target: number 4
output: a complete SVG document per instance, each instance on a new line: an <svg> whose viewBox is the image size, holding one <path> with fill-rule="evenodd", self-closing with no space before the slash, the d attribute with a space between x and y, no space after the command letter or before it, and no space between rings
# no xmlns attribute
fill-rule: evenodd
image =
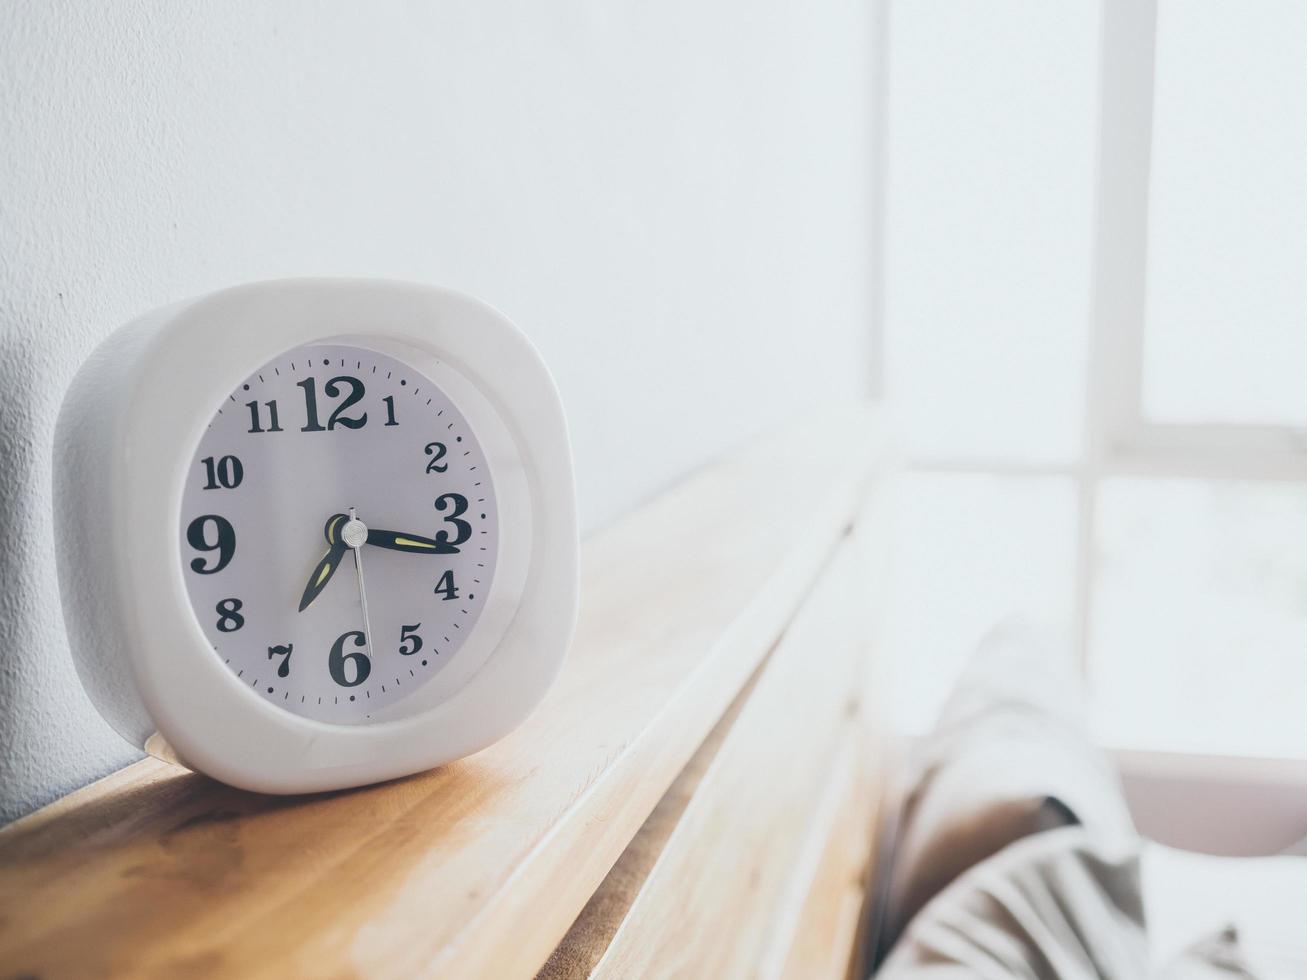
<svg viewBox="0 0 1307 980"><path fill-rule="evenodd" d="M455 585L453 570L448 570L442 574L434 590L435 594L442 595L445 601L452 600L458 596L458 591Z"/></svg>

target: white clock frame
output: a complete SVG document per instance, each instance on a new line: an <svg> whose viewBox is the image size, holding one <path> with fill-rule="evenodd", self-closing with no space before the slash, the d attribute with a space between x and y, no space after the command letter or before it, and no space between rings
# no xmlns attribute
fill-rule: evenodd
<svg viewBox="0 0 1307 980"><path fill-rule="evenodd" d="M561 402L547 367L525 336L496 310L460 293L417 284L357 279L298 279L244 285L155 311L114 332L86 361L65 397L55 435L54 490L57 559L65 622L79 675L97 709L128 742L241 788L274 793L297 793L357 786L422 771L482 749L518 726L539 703L561 667L577 616L578 538L571 454ZM398 356L432 377L455 400L485 448L499 495L501 537L499 567L482 616L458 657L436 679L370 724L340 725L299 717L263 700L233 676L213 653L188 600L178 536L183 490L195 449L217 406L258 366L299 345L346 342Z"/></svg>

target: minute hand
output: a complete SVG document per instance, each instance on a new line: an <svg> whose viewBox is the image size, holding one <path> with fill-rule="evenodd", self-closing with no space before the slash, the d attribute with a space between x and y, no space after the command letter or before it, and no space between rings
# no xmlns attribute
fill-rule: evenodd
<svg viewBox="0 0 1307 980"><path fill-rule="evenodd" d="M402 532L369 529L366 541L367 545L404 552L419 554L459 554L459 549L455 546L429 538Z"/></svg>

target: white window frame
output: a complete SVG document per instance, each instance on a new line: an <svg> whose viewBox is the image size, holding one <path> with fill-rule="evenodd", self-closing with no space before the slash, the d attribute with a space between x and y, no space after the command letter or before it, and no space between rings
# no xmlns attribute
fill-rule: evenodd
<svg viewBox="0 0 1307 980"><path fill-rule="evenodd" d="M1092 624L1099 489L1104 479L1123 476L1256 481L1307 480L1307 433L1291 426L1190 424L1164 424L1147 419L1143 411L1143 359L1146 322L1147 258L1158 0L1104 0L1101 33L1100 104L1090 345L1082 464L1078 469L1079 505L1075 640L1082 668L1087 670Z"/></svg>
<svg viewBox="0 0 1307 980"><path fill-rule="evenodd" d="M1078 458L1033 463L985 456L904 459L907 470L918 472L1056 477L1070 480L1077 492L1077 535L1072 638L1082 671L1088 673L1100 488L1105 480L1129 476L1250 481L1307 480L1307 429L1248 425L1159 424L1145 418L1142 408L1148 231L1158 0L1101 0L1098 157L1093 194L1093 244L1083 436ZM1107 745L1139 795L1153 778L1162 777L1174 802L1202 807L1211 793L1221 797L1241 788L1257 793L1307 792L1307 760L1202 754L1159 747ZM888 68L893 47L892 0L877 0L877 109L874 130L871 374L869 387L874 397L885 397L885 278L888 115ZM1269 837L1263 820L1245 827L1243 846ZM1170 824L1150 827L1146 818L1140 827L1164 840Z"/></svg>
<svg viewBox="0 0 1307 980"><path fill-rule="evenodd" d="M1090 370L1086 416L1086 453L1104 475L1137 474L1220 479L1295 480L1307 478L1307 431L1290 426L1191 424L1163 424L1146 419L1142 408L1144 335L1146 327L1147 256L1158 0L1104 0L1101 39L1100 115Z"/></svg>
<svg viewBox="0 0 1307 980"><path fill-rule="evenodd" d="M1307 480L1307 430L1284 426L1185 424L1163 424L1148 420L1143 413L1143 358L1146 317L1147 254L1158 0L1101 0L1098 155L1095 179L1088 360L1080 457L1068 462L1029 463L977 457L909 460L913 471L1062 477L1072 480L1077 490L1077 535L1073 642L1081 669L1087 672L1096 568L1094 562L1100 488L1105 479L1133 476L1254 481ZM872 382L873 394L883 394L884 331L883 327L886 124L886 70L893 47L889 0L879 2L878 107L874 200L876 308L872 326L877 365Z"/></svg>

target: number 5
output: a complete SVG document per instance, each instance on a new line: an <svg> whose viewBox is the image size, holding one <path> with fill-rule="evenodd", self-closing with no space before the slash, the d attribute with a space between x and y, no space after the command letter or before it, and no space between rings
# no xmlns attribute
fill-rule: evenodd
<svg viewBox="0 0 1307 980"><path fill-rule="evenodd" d="M421 623L410 626L402 626L401 631L401 641L398 652L402 655L407 656L413 655L422 649L423 643L422 639L415 631L420 628ZM409 641L413 641L411 648L407 646Z"/></svg>

